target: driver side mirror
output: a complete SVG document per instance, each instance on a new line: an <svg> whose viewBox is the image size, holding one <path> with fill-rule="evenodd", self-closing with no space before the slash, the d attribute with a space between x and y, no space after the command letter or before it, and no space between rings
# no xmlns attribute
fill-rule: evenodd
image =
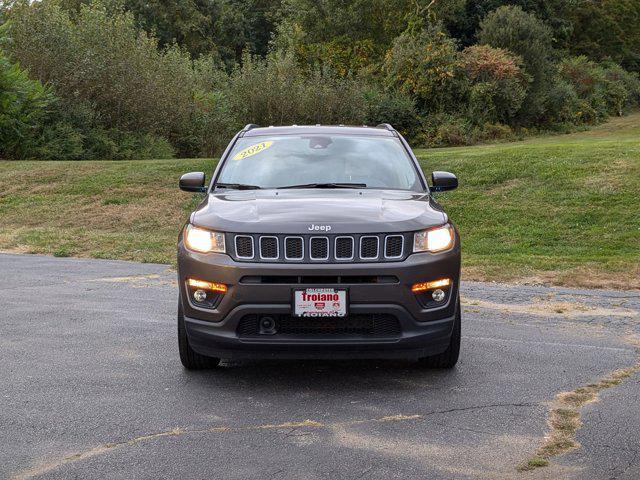
<svg viewBox="0 0 640 480"><path fill-rule="evenodd" d="M191 192L206 192L205 181L205 173L201 172L192 172L184 174L180 177L179 184L179 188L184 191Z"/></svg>
<svg viewBox="0 0 640 480"><path fill-rule="evenodd" d="M458 186L458 181L457 177L453 174L449 172L439 171L434 171L432 174L432 190L436 192L446 191L456 189Z"/></svg>

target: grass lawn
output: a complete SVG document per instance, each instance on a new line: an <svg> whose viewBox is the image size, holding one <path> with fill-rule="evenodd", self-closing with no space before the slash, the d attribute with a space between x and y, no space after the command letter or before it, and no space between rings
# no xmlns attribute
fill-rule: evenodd
<svg viewBox="0 0 640 480"><path fill-rule="evenodd" d="M448 170L458 174L461 186L457 191L438 194L438 198L459 227L463 237L464 278L468 279L519 280L569 285L640 288L640 114L636 113L584 132L567 135L542 137L514 143L416 151L425 171ZM0 249L7 251L173 263L176 237L189 212L197 201L197 197L177 190L177 179L182 173L194 170L212 171L215 161L210 159L180 159L176 160L58 162L0 161Z"/></svg>

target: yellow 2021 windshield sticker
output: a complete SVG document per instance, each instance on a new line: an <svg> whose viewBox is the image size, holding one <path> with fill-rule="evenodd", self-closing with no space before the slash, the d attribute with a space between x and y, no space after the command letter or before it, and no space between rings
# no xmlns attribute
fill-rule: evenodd
<svg viewBox="0 0 640 480"><path fill-rule="evenodd" d="M265 141L253 145L238 152L232 159L235 160L241 160L257 154L269 148L273 145L274 141Z"/></svg>

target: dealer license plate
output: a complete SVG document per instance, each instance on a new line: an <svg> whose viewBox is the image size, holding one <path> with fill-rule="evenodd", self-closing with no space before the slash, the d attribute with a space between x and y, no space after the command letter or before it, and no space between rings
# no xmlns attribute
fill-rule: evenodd
<svg viewBox="0 0 640 480"><path fill-rule="evenodd" d="M343 317L347 315L347 292L345 289L323 288L308 288L306 289L294 290L294 315L308 317Z"/></svg>

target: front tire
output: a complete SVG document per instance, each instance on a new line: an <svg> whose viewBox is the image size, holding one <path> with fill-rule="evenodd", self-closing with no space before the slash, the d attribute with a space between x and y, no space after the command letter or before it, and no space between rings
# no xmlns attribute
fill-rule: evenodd
<svg viewBox="0 0 640 480"><path fill-rule="evenodd" d="M220 358L208 357L200 354L196 352L190 347L187 336L184 317L181 300L179 300L177 321L178 325L178 338L179 354L182 365L188 370L197 370L216 368L220 362Z"/></svg>
<svg viewBox="0 0 640 480"><path fill-rule="evenodd" d="M449 346L445 351L437 355L425 357L418 359L419 365L426 368L451 369L457 364L459 357L461 338L461 309L459 295L456 302L456 310L453 330Z"/></svg>

